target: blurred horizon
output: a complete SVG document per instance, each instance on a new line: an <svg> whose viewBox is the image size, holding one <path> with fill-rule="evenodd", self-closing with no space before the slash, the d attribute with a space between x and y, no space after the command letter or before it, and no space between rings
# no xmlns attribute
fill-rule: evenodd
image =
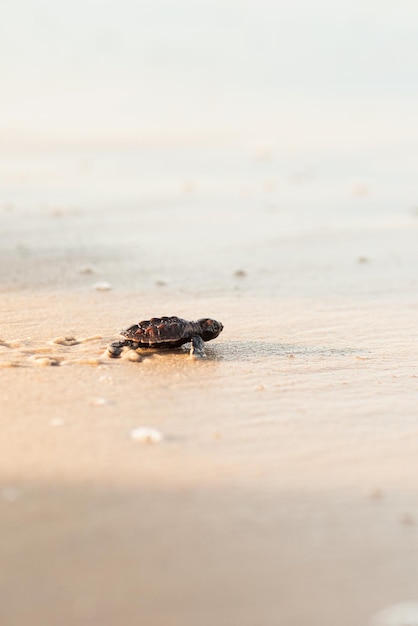
<svg viewBox="0 0 418 626"><path fill-rule="evenodd" d="M418 98L417 64L418 58L418 5L412 2L346 2L336 4L323 0L314 5L306 0L275 2L230 0L195 3L190 0L146 2L125 0L119 3L75 0L70 6L46 0L41 4L19 0L0 9L0 72L2 91L0 110L0 143L9 148L57 145L133 146L151 143L214 143L245 141L297 152L325 151L347 152L377 148L390 150L401 145L408 149L418 140L418 126L415 121Z"/></svg>

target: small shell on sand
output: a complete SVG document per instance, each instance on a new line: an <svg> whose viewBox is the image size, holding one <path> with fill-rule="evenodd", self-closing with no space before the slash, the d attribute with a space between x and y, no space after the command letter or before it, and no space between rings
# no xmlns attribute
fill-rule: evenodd
<svg viewBox="0 0 418 626"><path fill-rule="evenodd" d="M163 434L159 431L155 429L147 427L138 427L130 431L130 436L133 440L138 441L142 443L149 444L155 444L159 443L164 439Z"/></svg>
<svg viewBox="0 0 418 626"><path fill-rule="evenodd" d="M366 264L370 262L370 258L366 256L360 256L357 258L357 262L360 264Z"/></svg>
<svg viewBox="0 0 418 626"><path fill-rule="evenodd" d="M245 278L247 276L247 272L245 270L239 269L234 272L234 276L238 278Z"/></svg>
<svg viewBox="0 0 418 626"><path fill-rule="evenodd" d="M3 361L1 362L0 363L0 368L7 368L18 367L19 365L19 364L14 362L8 361Z"/></svg>
<svg viewBox="0 0 418 626"><path fill-rule="evenodd" d="M108 400L106 398L100 397L95 397L97 398L93 398L90 403L93 406L103 406L108 404Z"/></svg>
<svg viewBox="0 0 418 626"><path fill-rule="evenodd" d="M112 383L114 382L112 376L108 375L103 375L99 377L99 382L110 384L114 384Z"/></svg>
<svg viewBox="0 0 418 626"><path fill-rule="evenodd" d="M374 501L378 501L382 499L384 496L384 495L381 489L377 488L375 488L370 492L368 497L372 500Z"/></svg>
<svg viewBox="0 0 418 626"><path fill-rule="evenodd" d="M400 523L405 526L415 526L416 524L416 519L412 514L408 513L404 513L400 519ZM417 624L418 626L418 621Z"/></svg>
<svg viewBox="0 0 418 626"><path fill-rule="evenodd" d="M79 342L75 337L71 336L66 336L64 337L57 337L49 341L48 344L52 345L53 344L57 344L61 345L70 346L77 345Z"/></svg>
<svg viewBox="0 0 418 626"><path fill-rule="evenodd" d="M111 284L105 281L100 281L96 283L95 283L92 288L97 291L108 291L112 289L112 288Z"/></svg>

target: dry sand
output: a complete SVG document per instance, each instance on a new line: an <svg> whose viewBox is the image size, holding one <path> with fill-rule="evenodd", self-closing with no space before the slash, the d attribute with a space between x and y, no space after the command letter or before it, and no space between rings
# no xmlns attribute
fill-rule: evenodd
<svg viewBox="0 0 418 626"><path fill-rule="evenodd" d="M418 494L417 217L406 207L381 214L362 191L348 198L352 212L326 207L326 186L299 180L281 192L262 172L250 181L212 187L189 181L155 192L127 187L127 180L106 181L104 159L98 177L110 199L98 198L90 177L88 198L74 194L72 177L64 180L46 167L31 178L12 181L3 193L0 264L1 297L0 580L0 623L4 626L124 626L130 624L149 626L401 626L400 618L376 614L394 604L418 600ZM166 314L192 318L211 315L224 323L224 333L207 347L208 360L194 363L183 349L171 354L147 354L141 362L107 359L104 348L118 330L143 318ZM131 430L143 426L157 429L165 438L155 445L133 440ZM258 172L259 163L252 162L248 170ZM79 186L88 184L78 171Z"/></svg>

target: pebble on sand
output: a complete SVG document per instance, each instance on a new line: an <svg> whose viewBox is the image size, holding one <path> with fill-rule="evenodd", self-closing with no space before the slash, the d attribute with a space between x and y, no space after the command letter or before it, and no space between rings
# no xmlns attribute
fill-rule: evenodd
<svg viewBox="0 0 418 626"><path fill-rule="evenodd" d="M376 488L372 490L369 495L369 498L374 501L378 501L383 499L384 495L381 489L377 488Z"/></svg>
<svg viewBox="0 0 418 626"><path fill-rule="evenodd" d="M408 513L404 513L400 519L400 521L401 525L406 526L415 526L416 524L416 519L412 514Z"/></svg>
<svg viewBox="0 0 418 626"><path fill-rule="evenodd" d="M245 278L247 276L247 272L245 270L239 269L234 272L234 276L238 278Z"/></svg>
<svg viewBox="0 0 418 626"><path fill-rule="evenodd" d="M370 258L364 255L360 255L362 256L357 257L357 262L360 264L368 264L370 262Z"/></svg>
<svg viewBox="0 0 418 626"><path fill-rule="evenodd" d="M159 431L155 429L147 427L137 427L130 431L131 438L142 443L151 444L155 444L159 443L164 439L163 434Z"/></svg>

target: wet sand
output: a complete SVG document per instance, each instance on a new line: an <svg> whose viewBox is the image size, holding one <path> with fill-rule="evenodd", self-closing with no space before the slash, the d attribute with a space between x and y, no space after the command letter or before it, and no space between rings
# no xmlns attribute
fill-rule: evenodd
<svg viewBox="0 0 418 626"><path fill-rule="evenodd" d="M407 208L380 213L369 199L352 194L347 202L354 209L336 214L326 204L326 185L304 181L283 188L265 184L269 170L249 185L212 186L190 180L151 196L124 183L125 196L118 204L116 182L109 192L110 201L92 200L96 188L89 180L91 195L65 201L68 181L36 187L29 183L13 195L16 203L2 205L0 377L2 401L0 451L1 623L10 626L145 624L149 626L293 625L350 626L385 624L376 614L387 606L417 599L418 557L417 293L417 216ZM192 318L211 316L224 322L223 334L207 345L207 360L193 362L185 349L166 354L146 353L139 363L105 357L106 346L120 329L146 317L166 314ZM164 439L153 446L133 439L130 431L141 426L158 429ZM251 162L249 172L258 171L259 163Z"/></svg>

